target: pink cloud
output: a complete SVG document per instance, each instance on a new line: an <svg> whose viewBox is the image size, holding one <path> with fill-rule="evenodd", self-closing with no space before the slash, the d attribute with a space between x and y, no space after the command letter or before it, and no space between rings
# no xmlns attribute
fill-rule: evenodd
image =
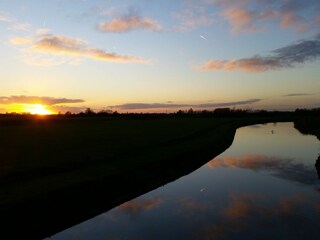
<svg viewBox="0 0 320 240"><path fill-rule="evenodd" d="M236 1L232 0L203 0L204 3L212 5L218 8L221 16L230 24L231 32L235 33L263 31L267 29L268 25L273 22L278 23L280 28L285 29L289 29L300 32L310 30L314 20L314 15L320 8L320 2L312 1L296 1L292 0L282 1L269 0L271 1L251 0L240 0Z"/></svg>
<svg viewBox="0 0 320 240"><path fill-rule="evenodd" d="M100 23L98 27L100 31L105 32L111 32L118 33L131 31L139 29L144 29L156 31L159 31L163 28L160 24L153 20L149 18L141 18L139 15L135 14L129 14L112 20L109 22L104 22Z"/></svg>
<svg viewBox="0 0 320 240"><path fill-rule="evenodd" d="M258 19L254 12L250 11L246 8L242 8L240 7L238 8L232 8L227 10L222 14L226 19L229 23L231 27L231 32L235 33L244 32L255 32L265 30L265 27L258 27L256 26L256 22Z"/></svg>
<svg viewBox="0 0 320 240"><path fill-rule="evenodd" d="M305 19L296 15L294 12L290 11L286 12L285 12L280 15L281 20L280 25L282 29L292 29L299 32L302 32L307 30L307 25Z"/></svg>

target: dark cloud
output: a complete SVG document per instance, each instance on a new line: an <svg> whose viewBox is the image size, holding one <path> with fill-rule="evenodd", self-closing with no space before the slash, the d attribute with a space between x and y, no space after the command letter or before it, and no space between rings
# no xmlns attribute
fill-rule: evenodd
<svg viewBox="0 0 320 240"><path fill-rule="evenodd" d="M50 109L52 109L54 112L59 113L59 112L62 113L70 112L73 113L77 113L84 112L88 107L83 106L79 107L72 106L60 105L53 105L55 106L51 106Z"/></svg>
<svg viewBox="0 0 320 240"><path fill-rule="evenodd" d="M85 101L81 99L73 99L61 98L57 98L41 96L23 96L25 95L16 96L12 95L14 96L4 97L6 96L0 96L0 104L5 104L3 105L10 104L15 104L13 103L22 104L38 104L53 105L71 103L81 103Z"/></svg>
<svg viewBox="0 0 320 240"><path fill-rule="evenodd" d="M240 105L247 105L255 103L261 101L261 99L248 99L250 100L238 101L231 102L215 103L195 104L184 104L164 103L130 103L119 105L112 106L110 107L125 110L146 109L154 109L175 108L209 108L226 107L230 107Z"/></svg>
<svg viewBox="0 0 320 240"><path fill-rule="evenodd" d="M204 65L194 68L197 70L203 71L216 70L226 70L231 71L238 70L248 72L261 72L270 70L274 70L288 68L292 68L296 66L296 64L301 64L307 62L317 61L320 57L320 39L317 37L311 40L302 40L288 46L274 50L269 56L261 56L257 55L250 58L246 58L234 60L208 60Z"/></svg>
<svg viewBox="0 0 320 240"><path fill-rule="evenodd" d="M283 95L283 97L290 97L303 96L307 96L312 94L304 93L293 93L289 94Z"/></svg>
<svg viewBox="0 0 320 240"><path fill-rule="evenodd" d="M296 63L303 63L309 61L317 60L320 56L320 40L316 38L317 39L311 40L303 40L296 43L273 51L276 54L273 58L278 60L284 66L292 66Z"/></svg>

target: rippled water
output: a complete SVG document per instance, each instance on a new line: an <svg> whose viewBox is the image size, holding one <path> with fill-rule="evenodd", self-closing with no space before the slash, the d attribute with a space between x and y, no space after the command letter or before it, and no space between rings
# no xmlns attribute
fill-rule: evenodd
<svg viewBox="0 0 320 240"><path fill-rule="evenodd" d="M320 182L315 165L320 152L320 142L313 136L306 136L301 134L293 127L293 123L279 123L275 124L256 125L238 129L232 146L223 153L192 173L162 187L138 197L92 219L52 236L53 239L185 239L318 239L320 223Z"/></svg>

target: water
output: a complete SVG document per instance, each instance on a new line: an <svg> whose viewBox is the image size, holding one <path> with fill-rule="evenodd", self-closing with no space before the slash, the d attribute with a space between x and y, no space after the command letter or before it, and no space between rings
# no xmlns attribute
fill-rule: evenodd
<svg viewBox="0 0 320 240"><path fill-rule="evenodd" d="M320 145L316 137L303 135L293 128L293 123L279 123L251 126L238 129L232 146L220 155L192 173L162 187L138 197L92 219L52 236L54 240L67 239L204 239L317 239L317 235L320 224L320 182L314 165L320 152Z"/></svg>

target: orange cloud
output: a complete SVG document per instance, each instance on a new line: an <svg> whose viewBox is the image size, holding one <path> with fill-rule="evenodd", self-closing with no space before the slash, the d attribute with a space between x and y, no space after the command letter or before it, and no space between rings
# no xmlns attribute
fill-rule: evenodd
<svg viewBox="0 0 320 240"><path fill-rule="evenodd" d="M79 64L83 58L88 58L101 61L105 61L121 63L133 63L148 64L152 61L138 57L126 55L122 55L111 52L108 52L102 49L94 48L90 47L87 42L80 39L57 35L48 34L48 29L38 29L36 36L32 37L12 37L9 42L13 45L25 45L23 49L23 53L20 59L24 62L34 65L47 66L56 65L64 63L75 64Z"/></svg>
<svg viewBox="0 0 320 240"><path fill-rule="evenodd" d="M245 155L238 157L227 156L223 158L216 158L208 162L207 165L209 168L226 167L231 167L246 168L258 170L259 169L271 168L283 164L279 159L269 157L266 155L255 154L251 154L249 155Z"/></svg>
<svg viewBox="0 0 320 240"><path fill-rule="evenodd" d="M10 39L10 43L14 45L27 45L32 43L32 39L25 37L14 37Z"/></svg>
<svg viewBox="0 0 320 240"><path fill-rule="evenodd" d="M106 22L100 23L98 27L100 31L107 32L121 33L139 29L144 29L156 31L160 31L162 28L160 24L153 20L149 18L141 18L139 15L135 14L130 14L114 19L109 22Z"/></svg>
<svg viewBox="0 0 320 240"><path fill-rule="evenodd" d="M120 55L113 53L107 52L103 50L94 48L90 48L87 43L82 40L68 37L49 34L45 34L37 37L34 44L31 47L32 50L42 52L55 54L76 56L81 57L85 57L98 60L114 62L126 63L130 62L143 63L148 63L148 61L141 58L132 56Z"/></svg>

